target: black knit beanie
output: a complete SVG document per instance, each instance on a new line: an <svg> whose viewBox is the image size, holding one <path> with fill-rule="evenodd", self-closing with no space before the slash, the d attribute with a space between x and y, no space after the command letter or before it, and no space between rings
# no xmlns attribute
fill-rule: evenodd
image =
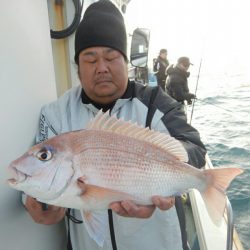
<svg viewBox="0 0 250 250"><path fill-rule="evenodd" d="M100 46L109 47L115 49L119 51L127 58L127 39L126 30L123 17L121 13L117 7L112 3L108 0L101 0L90 5L86 10L83 18L77 29L75 36L75 61L78 65L79 61L79 55L81 51L87 48L91 47Z"/></svg>

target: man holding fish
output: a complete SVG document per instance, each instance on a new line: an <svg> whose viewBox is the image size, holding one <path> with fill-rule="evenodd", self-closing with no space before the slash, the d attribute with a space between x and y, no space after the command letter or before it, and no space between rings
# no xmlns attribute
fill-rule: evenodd
<svg viewBox="0 0 250 250"><path fill-rule="evenodd" d="M186 117L181 108L180 104L167 95L159 88L149 88L128 80L126 31L122 15L112 3L106 0L101 0L88 7L75 35L75 61L77 65L81 86L72 88L56 101L42 108L37 143L42 142L35 146L25 155L10 165L16 177L9 181L12 186L28 194L25 205L35 222L43 224L55 224L64 218L67 207L72 208L70 216L73 220L69 222L70 238L73 250L118 249L134 249L138 250L167 249L175 250L183 249L181 231L175 206L175 196L190 187L187 182L192 183L203 192L209 185L207 174L189 166L186 162L197 168L204 166L206 150L200 139L198 132L186 122ZM174 173L177 165L183 165L183 169L189 168L192 173L187 181L181 177L177 182ZM232 179L239 173L235 170L225 185L219 188L224 190ZM40 201L50 204L47 210L42 209ZM83 224L74 224L75 219L84 220ZM170 164L169 171L165 177L166 163ZM142 128L150 125L152 130ZM114 213L108 212L109 207ZM181 188L175 183L181 183ZM108 112L103 115L101 111Z"/></svg>

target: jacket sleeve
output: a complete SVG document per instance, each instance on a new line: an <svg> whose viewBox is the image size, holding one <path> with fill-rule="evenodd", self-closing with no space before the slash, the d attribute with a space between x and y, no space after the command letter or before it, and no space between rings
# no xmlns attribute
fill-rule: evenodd
<svg viewBox="0 0 250 250"><path fill-rule="evenodd" d="M158 89L153 102L152 101L152 106L160 111L163 115L161 118L163 125L170 134L172 136L181 141L186 150L188 154L189 159L188 163L193 166L199 168L203 167L206 163L205 157L207 152L205 147L200 138L199 132L193 127L187 123L187 118L185 112L184 114L183 105L179 103L165 93L159 88Z"/></svg>
<svg viewBox="0 0 250 250"><path fill-rule="evenodd" d="M185 96L185 100L190 101L192 101L190 100L195 98L195 95L191 93L186 93Z"/></svg>
<svg viewBox="0 0 250 250"><path fill-rule="evenodd" d="M177 103L173 108L162 117L162 121L168 130L170 135L181 141L187 152L189 157L188 163L195 167L200 168L204 166L206 162L205 158L206 154L206 149L200 138L199 132L194 128L190 125L187 122L186 116L182 109L182 105Z"/></svg>
<svg viewBox="0 0 250 250"><path fill-rule="evenodd" d="M177 82L171 82L171 89L173 97L178 101L183 101L187 98L185 98L185 94L182 86L182 83L175 81Z"/></svg>

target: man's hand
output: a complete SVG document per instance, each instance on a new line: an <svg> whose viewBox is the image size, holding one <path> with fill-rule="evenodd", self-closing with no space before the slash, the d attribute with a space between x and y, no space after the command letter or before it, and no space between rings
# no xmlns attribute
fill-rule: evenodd
<svg viewBox="0 0 250 250"><path fill-rule="evenodd" d="M153 204L157 207L162 210L167 210L174 206L175 204L175 198L174 196L168 197L157 196L153 196L152 198Z"/></svg>
<svg viewBox="0 0 250 250"><path fill-rule="evenodd" d="M110 203L110 208L119 215L122 216L128 217L145 218L149 218L153 213L156 207L157 207L162 210L167 210L171 208L175 203L175 199L174 197L170 197L166 198L159 196L154 196L152 199L154 205L145 206L141 205L137 205L134 203L130 201L115 202L111 204Z"/></svg>
<svg viewBox="0 0 250 250"><path fill-rule="evenodd" d="M55 224L62 220L64 218L66 209L60 207L49 205L47 210L43 211L42 206L42 204L35 199L29 196L27 196L25 206L27 210L33 219L36 223L48 225Z"/></svg>
<svg viewBox="0 0 250 250"><path fill-rule="evenodd" d="M196 97L196 95L191 93L190 94L190 99L195 99Z"/></svg>
<svg viewBox="0 0 250 250"><path fill-rule="evenodd" d="M116 213L121 216L127 217L144 218L149 218L153 213L156 207L153 205L146 206L138 205L137 205L131 201L124 201L120 202L117 202L111 203L109 207Z"/></svg>

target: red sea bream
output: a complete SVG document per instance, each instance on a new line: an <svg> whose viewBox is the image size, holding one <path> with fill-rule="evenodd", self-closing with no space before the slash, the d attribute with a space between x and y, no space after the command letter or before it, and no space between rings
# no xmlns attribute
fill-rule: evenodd
<svg viewBox="0 0 250 250"><path fill-rule="evenodd" d="M181 142L166 134L151 130L110 116L106 113L99 112L95 119L91 121L87 129L61 134L34 146L25 154L11 163L9 167L14 177L8 180L10 186L46 203L64 207L79 209L83 212L83 217L87 229L90 235L99 245L103 244L105 236L104 229L108 223L102 214L108 208L110 203L123 200L131 200L138 204L152 204L151 198L155 195L170 196L180 194L194 188L200 191L210 214L218 221L222 216L225 206L225 190L233 179L243 171L237 168L220 168L209 170L203 170L197 169L187 164L188 156ZM77 184L77 179L83 176L87 188L83 194Z"/></svg>

